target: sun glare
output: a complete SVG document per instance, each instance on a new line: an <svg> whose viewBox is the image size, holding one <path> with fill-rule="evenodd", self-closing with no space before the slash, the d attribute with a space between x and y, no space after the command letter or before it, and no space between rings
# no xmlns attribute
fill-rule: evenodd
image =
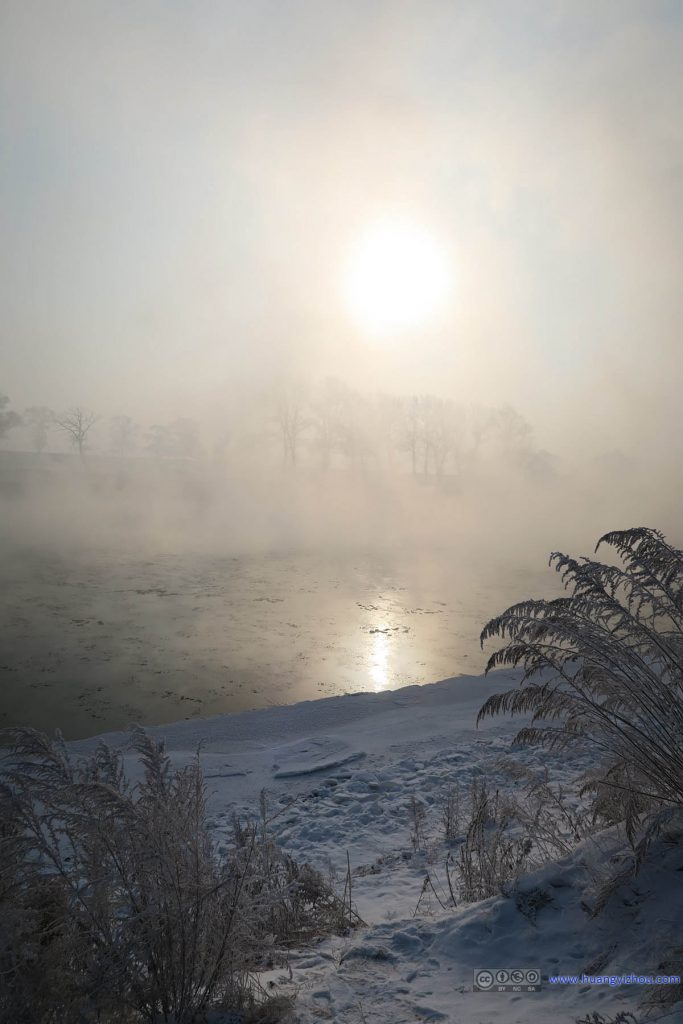
<svg viewBox="0 0 683 1024"><path fill-rule="evenodd" d="M389 648L387 635L379 631L374 631L372 644L370 670L370 676L374 684L376 693L387 688L389 680L388 660Z"/></svg>
<svg viewBox="0 0 683 1024"><path fill-rule="evenodd" d="M426 325L443 311L447 303L451 284L449 263L446 255L432 235L415 225L399 222L383 222L372 227L360 238L351 253L344 282L346 302L351 314L360 327L373 333L382 334Z"/></svg>

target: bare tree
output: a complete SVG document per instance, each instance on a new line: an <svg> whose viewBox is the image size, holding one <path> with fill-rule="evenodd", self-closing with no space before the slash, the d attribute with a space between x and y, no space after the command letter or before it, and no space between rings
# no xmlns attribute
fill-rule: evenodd
<svg viewBox="0 0 683 1024"><path fill-rule="evenodd" d="M436 477L440 480L443 476L448 460L452 461L457 469L460 468L464 430L464 420L462 410L451 400L446 400L430 395L421 398L426 470L430 456Z"/></svg>
<svg viewBox="0 0 683 1024"><path fill-rule="evenodd" d="M296 467L301 438L308 425L305 415L306 403L306 390L302 380L282 381L275 396L275 419L280 429L283 447L284 463L292 468Z"/></svg>
<svg viewBox="0 0 683 1024"><path fill-rule="evenodd" d="M448 459L457 455L461 444L463 431L462 412L454 402L428 394L405 400L402 430L399 443L400 448L410 454L412 474L417 475L418 458L421 458L423 476L427 476L432 466L438 479L443 476Z"/></svg>
<svg viewBox="0 0 683 1024"><path fill-rule="evenodd" d="M198 424L193 420L186 418L178 418L169 424L154 424L148 432L148 447L151 452L158 457L192 458L197 456L200 452L200 445Z"/></svg>
<svg viewBox="0 0 683 1024"><path fill-rule="evenodd" d="M327 377L317 391L310 405L311 416L310 420L313 431L312 445L319 455L321 469L328 470L330 466L334 452L339 448L341 440L341 410L343 386L337 379Z"/></svg>
<svg viewBox="0 0 683 1024"><path fill-rule="evenodd" d="M404 416L404 425L400 447L409 453L411 461L412 476L417 476L417 464L418 454L423 443L423 425L419 399L416 395L406 400Z"/></svg>
<svg viewBox="0 0 683 1024"><path fill-rule="evenodd" d="M365 473L369 462L374 461L376 455L372 427L371 405L365 395L345 384L341 384L339 392L339 422L340 450L350 465L355 466Z"/></svg>
<svg viewBox="0 0 683 1024"><path fill-rule="evenodd" d="M28 408L24 413L24 421L31 427L31 437L34 449L38 453L42 453L47 446L49 427L55 423L55 414L50 408L42 406Z"/></svg>
<svg viewBox="0 0 683 1024"><path fill-rule="evenodd" d="M113 448L117 454L122 455L128 454L136 448L139 431L139 426L130 416L124 415L121 415L112 417L111 424L111 438Z"/></svg>
<svg viewBox="0 0 683 1024"><path fill-rule="evenodd" d="M496 425L496 414L492 409L478 405L469 406L467 415L470 455L473 460L478 457L483 446L495 431Z"/></svg>
<svg viewBox="0 0 683 1024"><path fill-rule="evenodd" d="M199 434L199 426L197 422L191 418L181 417L174 420L170 425L174 442L176 454L180 457L187 458L196 458L201 452L201 444Z"/></svg>
<svg viewBox="0 0 683 1024"><path fill-rule="evenodd" d="M503 453L508 456L522 457L530 448L532 444L533 429L526 419L510 405L506 404L496 411L494 415L495 430Z"/></svg>
<svg viewBox="0 0 683 1024"><path fill-rule="evenodd" d="M22 420L21 416L13 410L5 409L9 404L9 399L5 394L0 394L0 438L4 438L10 430L21 424Z"/></svg>
<svg viewBox="0 0 683 1024"><path fill-rule="evenodd" d="M395 464L397 451L402 449L404 438L404 399L400 396L381 392L376 395L373 408L374 426L374 432L377 439L377 446L383 459L389 467L393 468Z"/></svg>
<svg viewBox="0 0 683 1024"><path fill-rule="evenodd" d="M56 418L56 424L68 437L73 447L77 449L80 457L83 462L87 435L98 419L97 415L78 405Z"/></svg>
<svg viewBox="0 0 683 1024"><path fill-rule="evenodd" d="M170 453L169 449L170 443L168 426L161 424L153 424L147 432L147 447L152 454L158 457L164 456Z"/></svg>
<svg viewBox="0 0 683 1024"><path fill-rule="evenodd" d="M472 440L472 446L475 451L479 449L490 433L493 427L493 415L491 410L478 404L470 407L468 414L470 433Z"/></svg>

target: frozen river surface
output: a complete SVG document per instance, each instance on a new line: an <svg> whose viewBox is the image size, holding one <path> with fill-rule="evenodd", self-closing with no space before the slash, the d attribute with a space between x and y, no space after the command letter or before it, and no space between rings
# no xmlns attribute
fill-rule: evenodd
<svg viewBox="0 0 683 1024"><path fill-rule="evenodd" d="M125 727L132 721L151 724L358 691L377 691L482 670L487 656L479 648L479 632L487 619L518 599L557 593L557 578L550 570L526 571L511 563L493 565L445 551L404 550L277 553L233 557L194 552L179 553L96 549L65 555L37 547L18 548L2 562L0 585L3 640L0 656L0 725L28 724L50 732L59 727L69 739Z"/></svg>

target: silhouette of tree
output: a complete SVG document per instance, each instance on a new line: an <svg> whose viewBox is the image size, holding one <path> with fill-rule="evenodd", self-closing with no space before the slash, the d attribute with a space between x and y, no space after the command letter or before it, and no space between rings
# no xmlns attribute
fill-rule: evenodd
<svg viewBox="0 0 683 1024"><path fill-rule="evenodd" d="M148 433L148 447L151 452L158 457L193 458L199 454L200 444L198 426L194 420L187 418L178 418L168 424L156 424L151 427Z"/></svg>
<svg viewBox="0 0 683 1024"><path fill-rule="evenodd" d="M280 430L283 448L284 463L294 469L297 464L298 454L301 438L308 426L308 422L305 416L307 395L305 387L302 381L297 379L281 382L275 396L275 418Z"/></svg>
<svg viewBox="0 0 683 1024"><path fill-rule="evenodd" d="M87 436L91 429L98 419L97 415L78 405L57 417L55 421L58 426L68 437L73 447L77 449L80 458L83 462Z"/></svg>
<svg viewBox="0 0 683 1024"><path fill-rule="evenodd" d="M50 408L42 406L29 407L24 414L24 419L31 429L31 437L34 449L38 453L42 453L47 446L49 427L55 423L55 414Z"/></svg>
<svg viewBox="0 0 683 1024"><path fill-rule="evenodd" d="M5 394L0 394L0 438L4 438L7 434L11 430L22 423L22 419L20 415L14 411L6 408L9 404L9 399Z"/></svg>
<svg viewBox="0 0 683 1024"><path fill-rule="evenodd" d="M130 416L122 415L112 417L111 424L111 434L112 446L115 452L120 455L124 455L129 453L135 449L139 432L139 426Z"/></svg>

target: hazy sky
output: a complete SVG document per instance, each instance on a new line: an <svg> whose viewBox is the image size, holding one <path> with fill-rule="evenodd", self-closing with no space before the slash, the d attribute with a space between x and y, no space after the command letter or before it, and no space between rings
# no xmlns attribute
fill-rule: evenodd
<svg viewBox="0 0 683 1024"><path fill-rule="evenodd" d="M427 390L482 401L512 400L554 445L588 439L610 448L624 429L650 443L677 428L681 390L683 287L683 6L680 1L426 0L244 0L240 2L4 0L0 6L0 387L15 405L84 403L105 414L121 412L144 418L215 413L273 372L334 373L368 389ZM368 335L350 316L340 288L348 254L368 223L399 217L430 233L447 254L455 285L446 318L381 340Z"/></svg>

